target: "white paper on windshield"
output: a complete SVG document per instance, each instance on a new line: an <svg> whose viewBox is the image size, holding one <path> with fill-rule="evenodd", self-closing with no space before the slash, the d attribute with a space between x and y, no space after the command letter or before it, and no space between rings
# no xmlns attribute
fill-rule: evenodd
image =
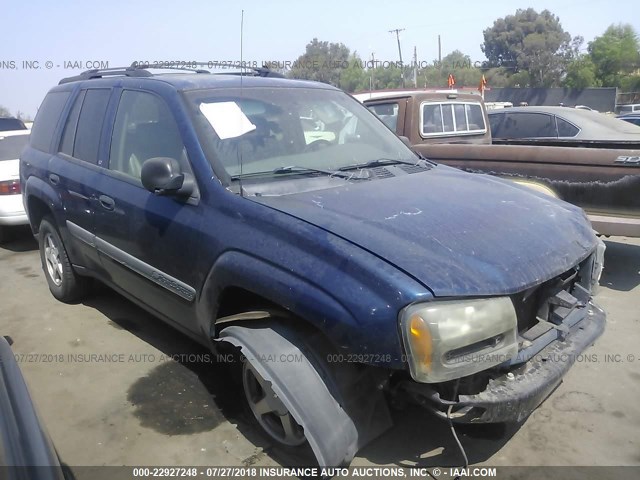
<svg viewBox="0 0 640 480"><path fill-rule="evenodd" d="M256 129L256 127L246 116L235 102L229 101L230 102L200 103L200 110L207 119L219 137L222 140L241 136Z"/></svg>

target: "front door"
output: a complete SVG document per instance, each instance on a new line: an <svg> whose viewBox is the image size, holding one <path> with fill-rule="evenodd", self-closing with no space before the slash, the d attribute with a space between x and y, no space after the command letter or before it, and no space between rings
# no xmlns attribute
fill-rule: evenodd
<svg viewBox="0 0 640 480"><path fill-rule="evenodd" d="M198 204L197 195L189 199L154 195L143 187L140 178L142 166L145 160L155 157L170 157L179 161L183 170L192 173L186 150L173 114L163 99L149 92L134 90L123 90L119 100L111 137L108 167L102 176L96 207L96 247L111 282L161 315L188 330L196 332L195 307L196 287L201 280L197 273L198 253L200 245L201 209Z"/></svg>

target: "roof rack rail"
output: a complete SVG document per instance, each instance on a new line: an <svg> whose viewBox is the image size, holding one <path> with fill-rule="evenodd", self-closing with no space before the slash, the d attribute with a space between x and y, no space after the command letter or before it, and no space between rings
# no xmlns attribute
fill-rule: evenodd
<svg viewBox="0 0 640 480"><path fill-rule="evenodd" d="M135 62L127 67L118 67L102 69L94 69L85 71L76 76L64 78L59 81L59 85L72 82L86 80L101 78L108 76L149 77L154 75L148 70L152 69L165 70L178 70L206 74L211 74L209 70L200 69L176 66L153 66ZM271 70L267 67L245 67L237 66L238 71L222 72L215 73L218 75L245 75L244 70L252 71L251 75L263 77L269 77L284 78L283 74ZM202 63L192 63L189 65L200 66L204 66L211 68L218 66L229 68L229 64L222 62L212 62Z"/></svg>
<svg viewBox="0 0 640 480"><path fill-rule="evenodd" d="M115 68L95 69L85 71L76 76L64 78L59 81L59 85L76 81L86 80L100 78L107 76L113 76L122 75L132 77L147 77L152 75L150 71L138 69L131 67L113 67Z"/></svg>

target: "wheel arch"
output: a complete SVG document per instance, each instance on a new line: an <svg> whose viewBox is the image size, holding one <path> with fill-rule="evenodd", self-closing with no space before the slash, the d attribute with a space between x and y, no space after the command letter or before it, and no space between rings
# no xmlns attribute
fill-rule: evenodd
<svg viewBox="0 0 640 480"><path fill-rule="evenodd" d="M212 339L218 335L222 325L271 318L285 318L291 320L303 329L312 329L323 334L336 349L343 351L348 348L349 343L346 339L350 327L357 327L357 322L353 316L340 302L324 289L268 261L240 251L229 251L218 258L206 279L197 305L200 328Z"/></svg>
<svg viewBox="0 0 640 480"><path fill-rule="evenodd" d="M40 223L45 216L49 215L56 220L55 213L58 202L58 197L54 191L47 183L32 175L27 181L25 187L25 203L26 211L31 227L33 233L38 234Z"/></svg>

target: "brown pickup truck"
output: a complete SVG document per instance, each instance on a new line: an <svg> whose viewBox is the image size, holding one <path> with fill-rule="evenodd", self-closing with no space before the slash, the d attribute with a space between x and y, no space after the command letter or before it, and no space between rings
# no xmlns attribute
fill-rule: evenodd
<svg viewBox="0 0 640 480"><path fill-rule="evenodd" d="M595 230L604 235L619 235L640 237L640 150L620 148L582 148L578 146L514 145L492 145L488 115L482 98L478 95L458 93L454 91L428 92L430 91L403 91L374 92L354 95L398 135L408 139L414 150L435 161L473 172L486 173L510 179L582 207L587 213Z"/></svg>

